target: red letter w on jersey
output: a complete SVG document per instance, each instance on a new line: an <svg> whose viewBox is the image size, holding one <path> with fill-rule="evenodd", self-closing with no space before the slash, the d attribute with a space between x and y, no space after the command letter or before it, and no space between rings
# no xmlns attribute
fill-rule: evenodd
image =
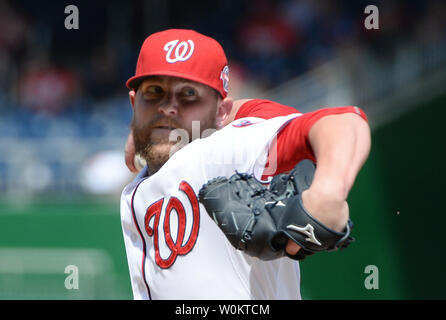
<svg viewBox="0 0 446 320"><path fill-rule="evenodd" d="M163 228L165 242L170 251L170 255L165 259L162 258L160 253L159 232L159 227L164 199L161 199L149 206L146 212L144 223L147 234L152 237L153 236L156 264L162 268L168 268L173 265L178 255L185 255L191 251L197 239L200 219L199 206L198 200L191 186L187 182L183 181L179 185L179 190L185 193L192 209L192 227L187 241L183 244L185 236L187 223L185 210L181 201L175 197L170 198L165 209ZM177 239L173 240L170 223L170 219L173 209L178 217L178 227L176 238ZM149 224L154 216L153 229Z"/></svg>

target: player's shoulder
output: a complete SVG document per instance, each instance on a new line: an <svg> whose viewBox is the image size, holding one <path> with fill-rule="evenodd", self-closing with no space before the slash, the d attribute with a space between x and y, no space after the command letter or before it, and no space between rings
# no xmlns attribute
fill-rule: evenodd
<svg viewBox="0 0 446 320"><path fill-rule="evenodd" d="M243 100L237 100L234 102L235 104L236 111L234 119L238 119L248 117L256 117L265 119L269 119L280 116L283 116L295 113L299 113L299 110L293 107L284 105L280 103L271 100L263 99L245 99Z"/></svg>
<svg viewBox="0 0 446 320"><path fill-rule="evenodd" d="M232 110L236 116L235 118L240 118L241 112L241 111L245 111L243 114L247 112L242 109L248 109L248 110L261 104L274 104L276 103L270 100L262 99L249 98L247 99L242 99L234 100Z"/></svg>

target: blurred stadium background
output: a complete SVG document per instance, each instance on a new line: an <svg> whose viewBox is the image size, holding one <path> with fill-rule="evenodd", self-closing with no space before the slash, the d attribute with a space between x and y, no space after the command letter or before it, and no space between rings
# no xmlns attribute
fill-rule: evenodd
<svg viewBox="0 0 446 320"><path fill-rule="evenodd" d="M53 1L0 0L0 299L132 299L119 216L119 197L121 189L133 177L124 166L123 150L131 118L131 111L124 82L134 71L140 46L148 34L170 27L191 28L218 39L228 54L231 76L230 94L236 98L269 98L295 107L304 112L327 106L356 105L366 110L373 132L372 152L349 197L356 241L349 249L336 254L322 254L302 263L302 296L307 299L446 299L445 259L441 248L446 218L440 202L446 179L443 166L445 159L444 126L446 98L446 5L445 1L399 0L373 1L310 1L306 0L214 1ZM379 30L366 30L364 8L371 3L379 8ZM67 30L64 26L66 5L76 5L79 10L79 30ZM367 290L364 285L367 265L375 265L379 271L379 290ZM67 265L76 265L79 271L79 289L67 290L64 285Z"/></svg>

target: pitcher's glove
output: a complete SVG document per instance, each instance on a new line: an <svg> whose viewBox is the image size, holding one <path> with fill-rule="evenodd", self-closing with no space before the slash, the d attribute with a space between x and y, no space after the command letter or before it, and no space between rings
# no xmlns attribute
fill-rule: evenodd
<svg viewBox="0 0 446 320"><path fill-rule="evenodd" d="M263 185L251 175L243 173L237 173L229 178L220 177L210 181L202 187L199 193L199 200L205 207L210 217L214 220L230 242L235 248L243 251L249 255L265 260L272 260L286 255L292 259L301 260L307 256L322 251L330 251L347 247L354 239L349 235L352 228L352 223L349 219L344 232L337 232L329 228L310 215L303 207L301 193L311 185L315 169L313 162L309 160L302 160L289 174L280 174L273 178L269 189ZM284 251L289 238L302 248L293 257Z"/></svg>

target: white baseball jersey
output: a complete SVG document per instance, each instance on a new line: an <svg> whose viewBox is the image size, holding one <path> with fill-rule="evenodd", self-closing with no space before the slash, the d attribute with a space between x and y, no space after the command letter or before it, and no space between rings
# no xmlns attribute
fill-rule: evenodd
<svg viewBox="0 0 446 320"><path fill-rule="evenodd" d="M278 133L291 119L301 115L297 113L267 120L256 118L245 118L237 120L206 138L196 140L175 153L162 167L158 172L149 177L139 177L125 188L121 197L121 219L133 294L135 299L292 299L300 299L300 275L298 262L286 257L271 261L265 261L249 256L233 247L216 224L208 215L203 205L199 203L197 195L201 187L211 179L220 176L230 177L235 171L251 173L260 180L263 173L270 146Z"/></svg>

